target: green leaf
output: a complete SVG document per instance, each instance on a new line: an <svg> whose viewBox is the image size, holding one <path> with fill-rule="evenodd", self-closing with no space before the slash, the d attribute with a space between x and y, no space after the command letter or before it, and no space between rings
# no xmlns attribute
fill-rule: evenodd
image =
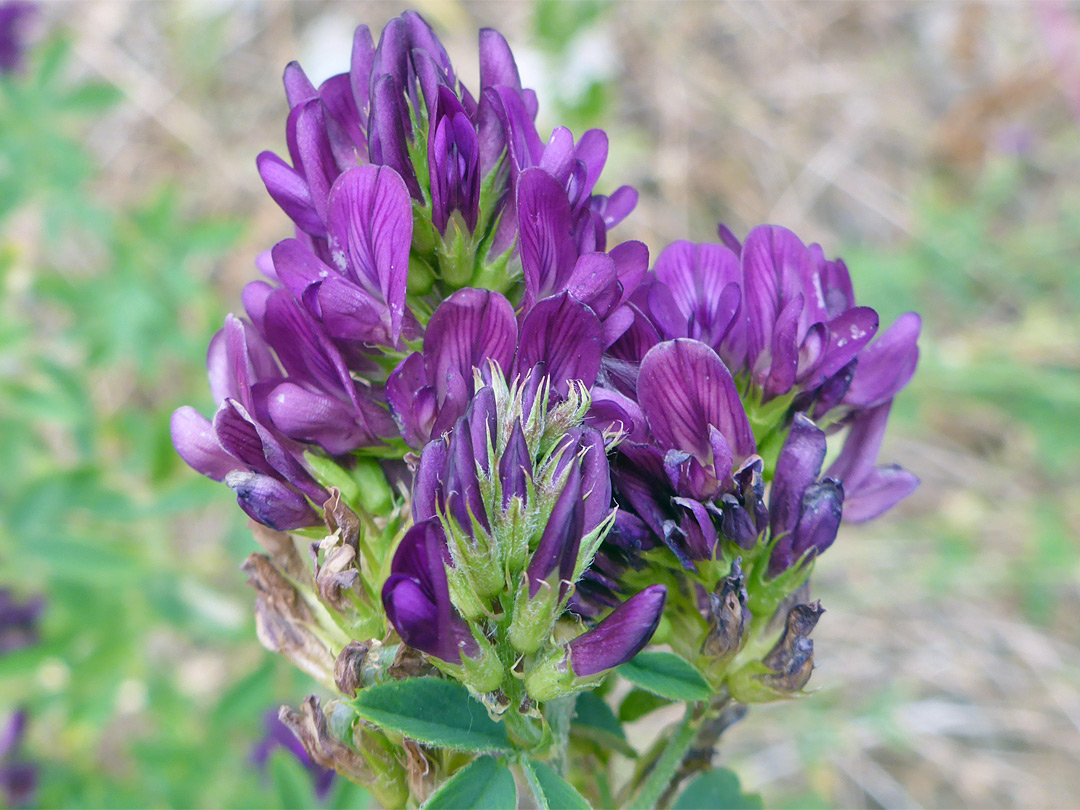
<svg viewBox="0 0 1080 810"><path fill-rule="evenodd" d="M459 771L440 787L423 806L423 810L469 810L473 808L480 810L515 810L517 798L513 775L507 767L500 764L491 756L482 756Z"/></svg>
<svg viewBox="0 0 1080 810"><path fill-rule="evenodd" d="M671 701L639 688L633 688L620 703L617 714L618 718L622 723L631 723L662 707L670 705Z"/></svg>
<svg viewBox="0 0 1080 810"><path fill-rule="evenodd" d="M636 758L637 753L629 744L621 724L607 703L599 696L591 692L583 692L577 696L574 721L571 727L571 733L593 741L605 748L613 749L630 758Z"/></svg>
<svg viewBox="0 0 1080 810"><path fill-rule="evenodd" d="M700 810L700 808L715 808L715 810L762 810L764 805L760 794L743 794L738 777L734 772L723 768L717 768L703 774L689 784L681 793L672 806L672 810Z"/></svg>
<svg viewBox="0 0 1080 810"><path fill-rule="evenodd" d="M617 670L622 677L640 687L658 696L677 701L694 701L707 700L711 695L711 690L705 678L690 664L678 656L665 652L643 652Z"/></svg>
<svg viewBox="0 0 1080 810"><path fill-rule="evenodd" d="M536 799L540 810L589 810L589 804L574 787L567 782L555 771L545 764L526 757L521 762L524 772Z"/></svg>
<svg viewBox="0 0 1080 810"><path fill-rule="evenodd" d="M484 707L472 698L464 687L452 681L430 678L416 678L373 686L362 690L352 704L361 717L384 728L394 730L420 742L443 747L477 751L510 751L512 747L505 726L492 721Z"/></svg>

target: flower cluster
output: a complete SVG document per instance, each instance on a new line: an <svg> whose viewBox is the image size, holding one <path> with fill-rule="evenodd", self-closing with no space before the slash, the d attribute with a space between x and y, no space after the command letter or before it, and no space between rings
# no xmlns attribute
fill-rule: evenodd
<svg viewBox="0 0 1080 810"><path fill-rule="evenodd" d="M259 257L262 274L243 291L244 317L230 316L210 345L207 362L216 412L210 420L188 406L172 415L173 444L192 468L230 487L270 554L253 556L245 566L258 592L259 638L344 695L408 676L459 680L526 749L552 737L545 704L592 686L654 641L667 643L721 692L748 703L800 691L812 669L811 631L822 610L806 602L805 584L816 558L834 542L842 519L864 522L888 510L917 486L914 475L876 462L892 401L916 370L920 319L910 312L882 331L875 310L857 305L847 267L781 226L760 225L741 240L721 224L716 242L670 244L653 261L640 241L610 245L609 232L633 210L637 192L624 185L607 196L596 193L609 148L604 132L555 129L545 143L536 130L537 98L523 86L506 41L492 29L480 32L480 87L475 96L462 84L432 29L414 12L389 22L376 45L366 26L356 30L350 70L314 87L295 62L285 69L288 160L266 151L256 161L267 191L295 225L295 234ZM383 780L391 805L425 782L384 757L395 738L365 726L348 747L324 734L328 716L315 702L295 722L314 762ZM843 436L840 453L825 467L830 438ZM310 536L313 571L296 543Z"/></svg>

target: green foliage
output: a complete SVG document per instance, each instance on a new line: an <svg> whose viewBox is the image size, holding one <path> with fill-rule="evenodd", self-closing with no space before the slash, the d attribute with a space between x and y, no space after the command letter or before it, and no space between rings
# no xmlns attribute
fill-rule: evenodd
<svg viewBox="0 0 1080 810"><path fill-rule="evenodd" d="M665 652L641 652L631 661L618 668L618 673L624 678L639 687L661 697L676 701L697 701L710 699L712 691L707 681L693 666L678 656Z"/></svg>
<svg viewBox="0 0 1080 810"><path fill-rule="evenodd" d="M743 794L738 777L734 772L724 768L716 768L699 776L682 791L672 806L672 810L702 810L706 808L710 810L760 810L764 807L760 794Z"/></svg>
<svg viewBox="0 0 1080 810"><path fill-rule="evenodd" d="M432 678L415 678L402 681L390 682L363 689L351 705L361 717L386 729L399 732L421 742L442 747L478 751L503 751L512 749L505 724L495 723L481 704L470 697L466 689L457 682Z"/></svg>
<svg viewBox="0 0 1080 810"><path fill-rule="evenodd" d="M636 752L628 742L620 721L603 698L593 692L586 691L578 695L576 700L574 721L571 727L571 733L592 741L604 748L614 750L630 758L636 758Z"/></svg>
<svg viewBox="0 0 1080 810"><path fill-rule="evenodd" d="M522 761L522 767L540 810L589 810L590 805L578 792L550 767L543 763L524 757Z"/></svg>
<svg viewBox="0 0 1080 810"><path fill-rule="evenodd" d="M481 756L447 780L422 806L426 810L515 810L517 799L516 789L513 776L509 769L490 756Z"/></svg>
<svg viewBox="0 0 1080 810"><path fill-rule="evenodd" d="M47 597L39 645L4 657L0 669L0 712L22 704L30 714L27 756L42 767L38 800L42 806L311 806L311 778L288 755L276 754L271 774L253 770L248 757L267 713L311 688L287 663L266 657L254 638L250 599L236 568L252 541L218 486L192 474L172 451L167 414L181 402L209 402L201 357L222 316L218 294L206 281L242 231L237 223L194 215L175 187L146 188L130 203L103 205L97 162L85 145L90 128L118 102L120 93L107 84L71 81L70 47L64 39L52 39L36 52L26 76L0 78L0 369L0 585ZM363 803L363 791L342 785L334 793L352 807Z"/></svg>

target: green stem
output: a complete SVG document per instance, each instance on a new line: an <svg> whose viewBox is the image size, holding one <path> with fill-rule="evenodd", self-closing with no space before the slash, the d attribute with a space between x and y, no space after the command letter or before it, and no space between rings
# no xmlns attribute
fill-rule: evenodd
<svg viewBox="0 0 1080 810"><path fill-rule="evenodd" d="M665 792L670 781L681 764L697 733L701 717L696 717L695 704L688 704L684 717L664 746L660 755L645 781L628 803L630 810L652 810Z"/></svg>

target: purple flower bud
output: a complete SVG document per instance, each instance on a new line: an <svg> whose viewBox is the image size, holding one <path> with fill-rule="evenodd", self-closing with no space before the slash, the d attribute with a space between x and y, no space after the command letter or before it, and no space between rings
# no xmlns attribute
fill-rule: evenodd
<svg viewBox="0 0 1080 810"><path fill-rule="evenodd" d="M438 91L434 117L429 126L428 154L433 222L440 233L445 233L450 214L456 210L460 212L470 233L477 225L480 182L479 145L476 131L460 102L449 87L441 86Z"/></svg>
<svg viewBox="0 0 1080 810"><path fill-rule="evenodd" d="M799 559L806 553L812 551L817 555L823 552L834 542L840 524L844 499L844 489L840 482L830 477L807 487L803 494L799 520L794 532L792 550L794 559Z"/></svg>
<svg viewBox="0 0 1080 810"><path fill-rule="evenodd" d="M539 543L528 565L529 597L533 599L542 586L559 586L560 601L571 581L583 532L584 518L584 508L581 485L582 477L579 464L573 463L569 465L566 482L547 521ZM552 575L557 573L556 582L551 581Z"/></svg>
<svg viewBox="0 0 1080 810"><path fill-rule="evenodd" d="M801 506L805 490L818 479L826 453L826 436L805 414L797 413L785 442L778 457L769 501L770 531L774 537L792 533L799 521Z"/></svg>
<svg viewBox="0 0 1080 810"><path fill-rule="evenodd" d="M520 419L515 424L499 463L499 473L503 508L508 509L512 498L519 498L525 505L528 497L528 484L533 474L532 456L525 438Z"/></svg>
<svg viewBox="0 0 1080 810"><path fill-rule="evenodd" d="M236 470L225 476L225 482L236 495L238 503L245 513L258 522L278 531L285 531L318 524L319 518L303 495L276 478L267 475Z"/></svg>
<svg viewBox="0 0 1080 810"><path fill-rule="evenodd" d="M666 588L662 585L651 585L632 597L621 605L595 627L568 643L570 665L574 675L578 677L589 677L628 662L644 648L657 628L666 600Z"/></svg>
<svg viewBox="0 0 1080 810"><path fill-rule="evenodd" d="M462 664L462 651L467 655L479 654L479 647L465 622L451 604L445 567L449 556L438 519L430 519L413 526L402 539L391 565L391 574L384 586L382 596L388 619L406 644L450 664Z"/></svg>

